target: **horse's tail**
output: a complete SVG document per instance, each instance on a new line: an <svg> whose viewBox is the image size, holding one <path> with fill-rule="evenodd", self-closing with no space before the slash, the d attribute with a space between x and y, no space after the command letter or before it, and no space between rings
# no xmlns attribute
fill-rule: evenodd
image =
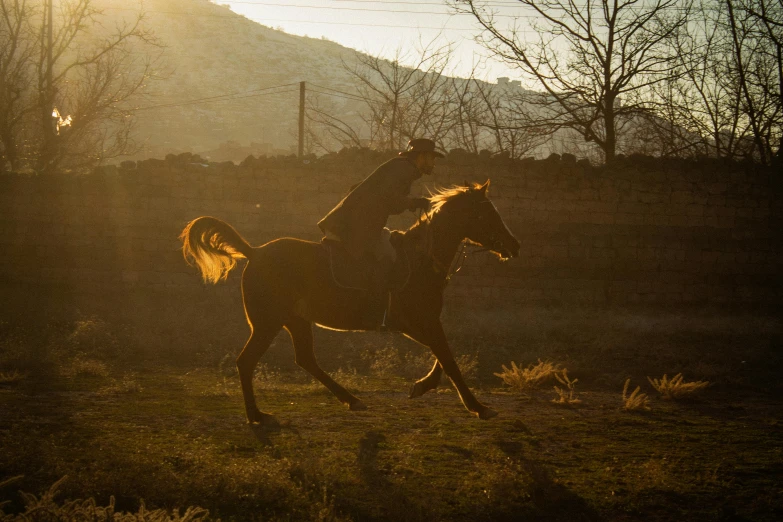
<svg viewBox="0 0 783 522"><path fill-rule="evenodd" d="M216 283L222 279L226 279L229 273L235 266L238 259L251 259L254 250L239 234L233 227L221 220L211 217L203 216L189 222L178 238L183 242L183 255L188 264L195 264L200 271L205 282Z"/></svg>

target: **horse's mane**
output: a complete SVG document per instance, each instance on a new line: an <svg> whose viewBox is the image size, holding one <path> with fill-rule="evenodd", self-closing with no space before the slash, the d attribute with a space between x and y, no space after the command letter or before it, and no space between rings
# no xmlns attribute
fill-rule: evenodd
<svg viewBox="0 0 783 522"><path fill-rule="evenodd" d="M433 214L441 209L443 205L450 201L475 192L482 187L480 184L474 183L465 186L455 185L448 187L441 187L436 189L432 192L430 194L429 200L431 204L429 215L430 218Z"/></svg>
<svg viewBox="0 0 783 522"><path fill-rule="evenodd" d="M424 224L429 222L432 218L446 203L460 199L476 193L482 186L476 183L471 183L464 185L454 185L447 187L438 187L431 191L428 199L431 205L430 210L422 215L404 234L410 238L416 238L423 234Z"/></svg>

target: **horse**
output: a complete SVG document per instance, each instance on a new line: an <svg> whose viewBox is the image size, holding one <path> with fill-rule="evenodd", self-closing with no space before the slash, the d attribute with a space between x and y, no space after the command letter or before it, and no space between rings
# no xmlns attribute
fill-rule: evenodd
<svg viewBox="0 0 783 522"><path fill-rule="evenodd" d="M241 282L244 310L252 333L236 360L248 423L275 426L279 424L273 415L260 411L256 403L252 384L255 367L281 328L286 329L292 340L297 364L317 379L352 411L366 410L364 403L336 382L320 368L314 354L312 325L340 331L357 331L377 329L377 325L366 323L367 292L338 284L333 277L328 249L321 243L292 238L279 238L254 248L230 225L214 217L202 216L188 223L181 234L183 256L188 263L195 263L205 282L216 283L225 279L240 259L247 259ZM450 378L467 410L481 419L493 418L497 412L478 401L466 384L454 359L440 320L444 289L451 274L451 266L462 244L474 244L503 260L518 256L520 244L505 224L487 195L489 184L468 184L439 190L430 196L430 208L407 231L392 231L391 239L399 258L406 258L409 272L405 285L391 291L385 325L430 349L437 359L428 374L413 384L409 396L415 398L437 388L443 372Z"/></svg>

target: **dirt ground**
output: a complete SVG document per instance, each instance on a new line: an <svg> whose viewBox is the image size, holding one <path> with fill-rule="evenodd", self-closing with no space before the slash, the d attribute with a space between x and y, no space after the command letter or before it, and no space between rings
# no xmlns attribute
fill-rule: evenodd
<svg viewBox="0 0 783 522"><path fill-rule="evenodd" d="M294 364L289 341L281 335L266 355L256 377L256 392L261 408L275 414L282 425L279 431L247 426L233 360L244 333L229 334L207 321L164 355L154 339L172 343L173 334L152 324L142 333L132 324L86 314L35 328L40 318L7 315L0 331L0 481L22 474L23 478L0 487L0 509L10 516L26 510L19 490L39 495L66 475L54 502L93 497L97 505L106 505L114 495L118 511L137 512L142 498L149 509L207 508L214 520L569 520L779 520L783 518L783 399L779 382L781 326L776 314L699 314L530 310L472 317L475 327L459 315L444 318L455 350L477 396L500 413L486 422L469 415L448 383L416 400L406 397L411 382L426 372L430 359L420 347L394 334L340 334L317 331L318 353L326 370L366 403L368 411L350 412ZM552 382L526 394L511 390L494 374L511 361L526 365L540 358L568 367L580 404L572 407L557 406ZM663 401L645 379L683 371L689 380L706 379L712 384L692 399ZM650 396L650 411L624 411L621 393L625 378ZM188 349L200 355L182 359ZM175 320L162 316L161 326Z"/></svg>

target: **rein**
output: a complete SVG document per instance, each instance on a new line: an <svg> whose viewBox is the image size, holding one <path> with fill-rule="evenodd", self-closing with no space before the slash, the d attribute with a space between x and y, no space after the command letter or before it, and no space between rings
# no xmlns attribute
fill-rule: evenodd
<svg viewBox="0 0 783 522"><path fill-rule="evenodd" d="M424 243L425 258L430 259L433 270L437 273L445 274L445 279L444 284L447 284L452 277L461 270L468 254L474 254L491 251L496 251L503 247L503 242L496 239L495 235L491 234L489 240L491 246L475 245L480 247L472 250L466 249L470 245L474 245L470 240L466 239L461 240L458 253L454 256L451 262L448 266L436 257L433 251L433 246L434 242L433 238L434 234L432 223L432 218L427 212L422 211L419 217L419 221L426 224L427 228ZM489 204L494 206L490 200L480 201L479 204Z"/></svg>
<svg viewBox="0 0 783 522"><path fill-rule="evenodd" d="M423 210L418 219L423 223L426 223L427 228L427 232L425 236L425 258L428 258L431 262L432 267L435 273L445 274L444 284L448 283L452 277L462 269L465 259L470 252L467 252L468 240L464 239L460 242L459 251L453 258L451 262L448 266L436 257L433 251L433 233L432 218ZM485 248L480 250L475 250L471 253L487 251L491 249Z"/></svg>

